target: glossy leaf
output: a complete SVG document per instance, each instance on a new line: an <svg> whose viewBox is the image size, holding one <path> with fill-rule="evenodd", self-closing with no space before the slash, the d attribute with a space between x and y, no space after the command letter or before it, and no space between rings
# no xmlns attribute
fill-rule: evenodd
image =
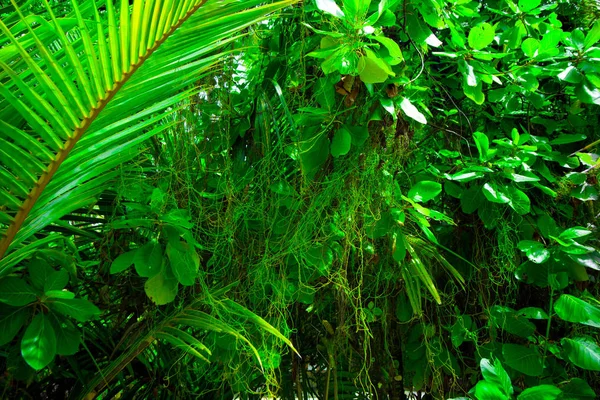
<svg viewBox="0 0 600 400"><path fill-rule="evenodd" d="M36 370L40 370L47 366L54 358L56 354L57 341L54 330L49 319L42 313L35 316L25 331L21 344L21 354L27 363Z"/></svg>
<svg viewBox="0 0 600 400"><path fill-rule="evenodd" d="M66 299L54 298L46 303L52 310L69 317L75 318L78 322L85 322L97 318L101 312L94 304L87 300L83 299Z"/></svg>
<svg viewBox="0 0 600 400"><path fill-rule="evenodd" d="M404 113L409 117L423 124L427 124L427 121L425 117L411 102L408 98L403 98L400 104L400 106Z"/></svg>
<svg viewBox="0 0 600 400"><path fill-rule="evenodd" d="M572 339L568 338L562 338L561 343L565 355L571 363L583 369L594 371L600 371L600 346L590 338L584 337L577 337Z"/></svg>
<svg viewBox="0 0 600 400"><path fill-rule="evenodd" d="M485 48L493 42L495 34L495 30L493 26L487 23L483 23L474 27L470 30L468 38L468 42L470 47L476 50L481 50Z"/></svg>
<svg viewBox="0 0 600 400"><path fill-rule="evenodd" d="M600 308L593 305L581 299L571 295L563 294L559 298L554 305L554 310L560 318L568 322L579 323L595 327L600 329Z"/></svg>
<svg viewBox="0 0 600 400"><path fill-rule="evenodd" d="M408 197L414 201L419 202L426 202L435 198L441 193L443 187L439 183L431 181L420 181L412 186L408 193Z"/></svg>

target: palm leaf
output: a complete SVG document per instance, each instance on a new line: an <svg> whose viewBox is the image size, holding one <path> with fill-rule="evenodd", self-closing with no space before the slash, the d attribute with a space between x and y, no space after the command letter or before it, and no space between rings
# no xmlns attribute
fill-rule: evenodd
<svg viewBox="0 0 600 400"><path fill-rule="evenodd" d="M20 257L3 257L35 242L34 235L46 226L76 209L92 204L115 174L115 167L139 155L144 140L168 129L177 122L170 116L196 91L187 89L226 54L217 50L234 39L236 33L293 1L285 0L265 5L256 0L135 0L132 7L127 0L114 4L112 0L106 0L106 11L100 14L94 1L88 1L81 7L73 0L70 18L59 18L45 0L47 19L37 16L25 16L15 4L15 13L8 20L17 22L9 28L4 21L0 21L0 30L8 43L0 51L0 95L4 98L0 103L0 140L6 143L0 153L0 226L5 226L0 243L0 276L5 275Z"/></svg>

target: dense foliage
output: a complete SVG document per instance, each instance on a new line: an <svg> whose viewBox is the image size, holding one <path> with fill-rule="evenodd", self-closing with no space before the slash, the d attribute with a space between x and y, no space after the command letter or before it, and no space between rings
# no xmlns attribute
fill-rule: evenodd
<svg viewBox="0 0 600 400"><path fill-rule="evenodd" d="M597 1L495 0L308 0L304 2L244 0L0 0L0 362L1 398L162 398L245 399L272 396L285 399L404 399L415 391L435 398L516 399L595 399L600 392L600 263L597 201L600 131L600 5Z"/></svg>

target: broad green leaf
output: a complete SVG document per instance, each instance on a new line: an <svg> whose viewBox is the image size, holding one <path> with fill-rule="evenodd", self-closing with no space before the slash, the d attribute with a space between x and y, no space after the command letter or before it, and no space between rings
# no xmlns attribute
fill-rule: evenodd
<svg viewBox="0 0 600 400"><path fill-rule="evenodd" d="M94 304L87 300L83 299L69 299L51 298L46 303L50 309L66 316L74 318L80 322L86 322L90 320L95 319L100 315L101 311Z"/></svg>
<svg viewBox="0 0 600 400"><path fill-rule="evenodd" d="M371 38L377 41L383 45L388 51L391 57L395 58L399 61L403 60L403 55L399 46L395 41L391 39L384 36L371 36Z"/></svg>
<svg viewBox="0 0 600 400"><path fill-rule="evenodd" d="M588 135L582 134L560 134L557 138L553 139L550 143L555 145L562 144L567 144L582 141L586 139Z"/></svg>
<svg viewBox="0 0 600 400"><path fill-rule="evenodd" d="M0 280L0 301L13 306L23 306L35 301L37 298L38 293L21 278L15 277L7 277Z"/></svg>
<svg viewBox="0 0 600 400"><path fill-rule="evenodd" d="M26 308L18 308L0 304L0 347L12 341L13 339L21 329L29 315L30 311Z"/></svg>
<svg viewBox="0 0 600 400"><path fill-rule="evenodd" d="M181 249L174 247L169 243L166 250L174 276L175 276L180 283L185 286L190 286L194 284L199 271L200 261L199 257L195 249L184 242L180 242L179 246Z"/></svg>
<svg viewBox="0 0 600 400"><path fill-rule="evenodd" d="M600 89L596 87L585 77L579 84L575 86L575 94L580 101L587 104L593 104L600 105Z"/></svg>
<svg viewBox="0 0 600 400"><path fill-rule="evenodd" d="M336 131L331 142L331 153L333 157L338 157L344 155L348 153L351 147L352 138L350 132L344 127L342 127Z"/></svg>
<svg viewBox="0 0 600 400"><path fill-rule="evenodd" d="M522 215L526 214L530 212L530 200L528 196L522 191L512 186L508 186L504 189L506 194L510 199L509 205L517 214Z"/></svg>
<svg viewBox="0 0 600 400"><path fill-rule="evenodd" d="M482 192L482 186L476 185L470 186L470 188L463 192L463 194L460 200L461 206L462 211L467 214L470 214L476 211L485 200L485 198Z"/></svg>
<svg viewBox="0 0 600 400"><path fill-rule="evenodd" d="M54 271L48 275L44 284L44 288L43 288L45 292L64 289L68 283L69 279L69 275L67 271L63 269L57 270L59 271Z"/></svg>
<svg viewBox="0 0 600 400"><path fill-rule="evenodd" d="M512 334L525 338L532 336L535 331L535 325L529 321L526 317L520 315L514 310L510 308L496 305L490 309L490 313L496 326Z"/></svg>
<svg viewBox="0 0 600 400"><path fill-rule="evenodd" d="M369 137L369 132L367 126L351 126L347 127L347 128L350 133L352 145L358 147L362 146Z"/></svg>
<svg viewBox="0 0 600 400"><path fill-rule="evenodd" d="M40 313L35 316L25 332L21 344L21 354L27 363L36 370L40 370L47 366L54 358L56 354L57 341L54 330L49 319L44 313Z"/></svg>
<svg viewBox="0 0 600 400"><path fill-rule="evenodd" d="M400 106L404 113L409 117L423 124L427 124L427 121L425 117L411 102L408 98L403 98L400 104Z"/></svg>
<svg viewBox="0 0 600 400"><path fill-rule="evenodd" d="M486 358L482 358L480 362L480 367L484 380L494 385L501 390L502 394L509 398L514 392L509 375L507 373L504 369L501 363L498 359L495 359L493 366L490 361Z"/></svg>
<svg viewBox="0 0 600 400"><path fill-rule="evenodd" d="M170 266L166 266L160 273L149 279L146 282L144 286L145 291L149 298L157 305L164 305L173 301L177 297L179 283L172 272Z"/></svg>
<svg viewBox="0 0 600 400"><path fill-rule="evenodd" d="M136 251L135 252L133 261L136 271L140 277L150 278L160 272L163 259L162 247L155 238L147 243ZM122 265L128 261L124 260Z"/></svg>
<svg viewBox="0 0 600 400"><path fill-rule="evenodd" d="M372 58L367 56L360 56L358 62L357 69L362 82L374 84L375 83L381 83L386 81L388 77L388 73L381 67L381 65Z"/></svg>
<svg viewBox="0 0 600 400"><path fill-rule="evenodd" d="M526 240L522 240L517 245L518 249L524 252L529 259L531 261L535 263L540 264L546 261L550 258L550 251L541 243L536 241Z"/></svg>
<svg viewBox="0 0 600 400"><path fill-rule="evenodd" d="M583 300L571 295L563 294L559 298L554 305L554 309L558 316L562 319L569 322L579 323L595 327L600 329L600 308L597 307Z"/></svg>
<svg viewBox="0 0 600 400"><path fill-rule="evenodd" d="M73 323L65 318L57 315L54 315L50 317L57 341L56 350L56 354L67 356L76 354L79 349L79 346L81 342L81 333Z"/></svg>
<svg viewBox="0 0 600 400"><path fill-rule="evenodd" d="M540 42L536 39L532 38L528 38L522 42L521 47L522 50L525 55L530 58L534 58L537 54L537 52L540 46Z"/></svg>
<svg viewBox="0 0 600 400"><path fill-rule="evenodd" d="M316 0L317 7L322 11L326 13L330 14L338 18L344 18L344 13L336 3L334 0Z"/></svg>
<svg viewBox="0 0 600 400"><path fill-rule="evenodd" d="M502 392L500 388L496 385L484 380L477 382L477 383L474 389L475 394L475 398L479 400L508 400L511 398Z"/></svg>
<svg viewBox="0 0 600 400"><path fill-rule="evenodd" d="M588 32L584 40L584 49L588 49L595 44L600 40L600 20L596 20L596 21L592 27Z"/></svg>
<svg viewBox="0 0 600 400"><path fill-rule="evenodd" d="M561 341L564 353L570 362L579 367L587 370L596 371L600 371L600 346L589 338L583 337L577 337L572 339L568 338L563 338Z"/></svg>
<svg viewBox="0 0 600 400"><path fill-rule="evenodd" d="M481 132L474 132L473 135L474 140L479 153L479 157L481 161L487 161L488 157L489 145L489 140L487 136L483 133Z"/></svg>
<svg viewBox="0 0 600 400"><path fill-rule="evenodd" d="M559 388L553 385L549 385L540 385L525 389L517 398L517 400L553 400L558 399L562 392Z"/></svg>
<svg viewBox="0 0 600 400"><path fill-rule="evenodd" d="M502 351L506 365L528 376L541 376L543 369L543 364L542 357L537 350L535 346L528 347L520 345L510 344L504 344L502 347Z"/></svg>
<svg viewBox="0 0 600 400"><path fill-rule="evenodd" d="M56 270L49 266L47 262L43 259L36 257L29 262L27 269L28 269L30 279L33 287L39 290L44 290L44 285L49 276Z"/></svg>
<svg viewBox="0 0 600 400"><path fill-rule="evenodd" d="M470 30L468 37L468 43L471 48L477 50L481 50L485 48L493 42L495 35L495 30L493 26L488 23L481 23Z"/></svg>
<svg viewBox="0 0 600 400"><path fill-rule="evenodd" d="M505 204L510 202L510 200L502 190L497 185L492 182L485 183L482 189L482 192L487 199L491 202L496 203Z"/></svg>
<svg viewBox="0 0 600 400"><path fill-rule="evenodd" d="M563 240L576 239L584 237L590 235L592 232L589 230L582 227L572 227L574 228L569 228L562 232L558 237L559 239Z"/></svg>
<svg viewBox="0 0 600 400"><path fill-rule="evenodd" d="M559 74L557 76L559 79L570 83L576 84L581 82L583 78L583 76L578 70L575 66L571 65L572 66L569 66L565 69Z"/></svg>
<svg viewBox="0 0 600 400"><path fill-rule="evenodd" d="M541 3L541 0L518 0L518 4L520 11L521 11L526 13L531 11L538 7Z"/></svg>
<svg viewBox="0 0 600 400"><path fill-rule="evenodd" d="M411 188L408 193L408 197L414 201L419 202L426 202L438 196L442 192L442 187L439 183L431 181L422 181L415 183Z"/></svg>
<svg viewBox="0 0 600 400"><path fill-rule="evenodd" d="M585 380L578 378L573 378L567 384L562 387L562 400L593 400L597 398L595 392Z"/></svg>

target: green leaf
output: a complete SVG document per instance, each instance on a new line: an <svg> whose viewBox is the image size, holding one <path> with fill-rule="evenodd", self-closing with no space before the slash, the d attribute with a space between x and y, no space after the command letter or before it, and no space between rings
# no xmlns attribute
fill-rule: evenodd
<svg viewBox="0 0 600 400"><path fill-rule="evenodd" d="M573 378L566 385L562 387L563 400L593 400L597 398L595 392L585 380L578 378Z"/></svg>
<svg viewBox="0 0 600 400"><path fill-rule="evenodd" d="M500 188L492 182L489 182L483 185L482 191L484 195L490 202L504 204L509 203L510 199L506 196Z"/></svg>
<svg viewBox="0 0 600 400"><path fill-rule="evenodd" d="M558 316L562 319L569 322L579 323L595 327L600 329L600 308L586 302L574 296L566 294L562 294L554 305L554 309Z"/></svg>
<svg viewBox="0 0 600 400"><path fill-rule="evenodd" d="M54 298L46 302L46 303L50 309L66 316L72 317L81 322L85 322L96 318L102 313L94 304L87 300L83 299L66 299Z"/></svg>
<svg viewBox="0 0 600 400"><path fill-rule="evenodd" d="M484 201L485 197L482 193L482 186L475 185L464 191L462 196L460 200L461 208L464 213L469 214L475 212Z"/></svg>
<svg viewBox="0 0 600 400"><path fill-rule="evenodd" d="M517 400L555 400L561 395L562 391L557 387L553 385L546 385L540 385L525 389L517 398Z"/></svg>
<svg viewBox="0 0 600 400"><path fill-rule="evenodd" d="M518 2L518 6L520 10L521 11L527 13L535 9L536 8L541 4L541 0L519 0Z"/></svg>
<svg viewBox="0 0 600 400"><path fill-rule="evenodd" d="M442 185L436 182L430 181L421 181L414 184L411 188L408 193L408 197L414 201L419 202L426 202L437 197L441 193L442 189Z"/></svg>
<svg viewBox="0 0 600 400"><path fill-rule="evenodd" d="M487 136L483 133L481 132L476 132L472 134L479 153L480 162L481 161L487 161L488 157L489 145L489 140Z"/></svg>
<svg viewBox="0 0 600 400"><path fill-rule="evenodd" d="M526 307L521 309L516 312L519 315L529 319L536 319L540 320L544 319L548 319L548 316L546 312L540 308L536 307Z"/></svg>
<svg viewBox="0 0 600 400"><path fill-rule="evenodd" d="M63 317L54 314L51 318L52 325L57 339L56 352L59 355L67 356L76 354L78 352L81 341L81 334L75 325L70 321Z"/></svg>
<svg viewBox="0 0 600 400"><path fill-rule="evenodd" d="M67 271L63 269L55 271L49 274L44 284L44 290L45 292L64 289L68 283L69 279L69 275Z"/></svg>
<svg viewBox="0 0 600 400"><path fill-rule="evenodd" d="M316 4L319 9L324 12L334 16L334 17L339 18L344 18L344 15L345 16L343 12L339 7L334 0L316 0Z"/></svg>
<svg viewBox="0 0 600 400"><path fill-rule="evenodd" d="M401 108L406 115L411 118L422 124L427 124L427 121L425 117L411 102L408 98L403 98L400 104Z"/></svg>
<svg viewBox="0 0 600 400"><path fill-rule="evenodd" d="M471 48L477 50L481 50L485 48L494 41L495 33L495 28L488 23L482 23L472 28L469 33L468 38L468 43Z"/></svg>
<svg viewBox="0 0 600 400"><path fill-rule="evenodd" d="M542 358L534 346L530 347L512 344L504 344L502 347L502 351L506 365L528 376L541 376L543 369L543 363Z"/></svg>
<svg viewBox="0 0 600 400"><path fill-rule="evenodd" d="M156 305L164 305L173 301L177 297L179 283L171 270L171 266L166 266L160 273L146 281L144 288L147 295Z"/></svg>
<svg viewBox="0 0 600 400"><path fill-rule="evenodd" d="M506 398L510 398L514 391L511 382L510 378L507 373L504 369L500 361L497 359L494 360L493 366L488 359L482 358L480 362L480 367L483 377L485 381L498 387Z"/></svg>
<svg viewBox="0 0 600 400"><path fill-rule="evenodd" d="M529 260L535 263L540 264L546 261L550 258L550 252L542 243L535 241L527 240L523 240L518 243L517 248L525 253Z"/></svg>
<svg viewBox="0 0 600 400"><path fill-rule="evenodd" d="M403 60L403 55L399 46L395 41L391 39L384 36L371 36L369 37L377 41L383 45L388 51L391 57L395 58L398 62Z"/></svg>
<svg viewBox="0 0 600 400"><path fill-rule="evenodd" d="M572 339L568 338L562 338L561 343L565 355L569 360L570 362L579 367L587 370L596 371L600 371L600 347L593 341L589 338L583 337L577 337Z"/></svg>
<svg viewBox="0 0 600 400"><path fill-rule="evenodd" d="M595 104L600 105L600 90L596 87L586 78L575 87L574 93L581 102L588 104Z"/></svg>
<svg viewBox="0 0 600 400"><path fill-rule="evenodd" d="M517 214L522 215L526 214L530 212L530 200L528 196L522 191L512 186L507 186L505 189L507 195L510 199L509 205Z"/></svg>
<svg viewBox="0 0 600 400"><path fill-rule="evenodd" d="M34 287L39 290L44 290L44 285L49 276L56 270L49 266L47 262L43 259L36 257L29 262L28 266L28 270L31 282Z"/></svg>
<svg viewBox="0 0 600 400"><path fill-rule="evenodd" d="M381 83L386 81L388 77L388 74L377 61L370 57L366 56L360 56L358 62L357 70L362 81L363 82L368 84ZM383 62L380 59L379 62Z"/></svg>
<svg viewBox="0 0 600 400"><path fill-rule="evenodd" d="M7 277L0 280L0 302L3 302L13 306L23 306L35 301L38 293L21 278L15 277Z"/></svg>
<svg viewBox="0 0 600 400"><path fill-rule="evenodd" d="M194 284L199 271L200 261L199 257L194 248L190 246L185 242L180 242L177 249L169 243L166 250L174 276L175 276L180 283L185 286L190 286Z"/></svg>
<svg viewBox="0 0 600 400"><path fill-rule="evenodd" d="M600 20L597 20L592 27L588 32L584 40L584 49L586 50L593 46L595 44L600 40Z"/></svg>
<svg viewBox="0 0 600 400"><path fill-rule="evenodd" d="M27 363L36 370L40 370L47 366L54 358L56 354L56 348L57 346L55 333L50 321L42 312L35 316L25 332L21 344L21 354Z"/></svg>
<svg viewBox="0 0 600 400"><path fill-rule="evenodd" d="M345 127L341 127L341 128L337 130L333 137L331 144L331 153L333 157L338 157L344 155L348 153L351 147L351 143L352 139L351 135Z"/></svg>
<svg viewBox="0 0 600 400"><path fill-rule="evenodd" d="M12 341L26 321L30 311L26 308L17 308L1 304L0 305L0 347Z"/></svg>
<svg viewBox="0 0 600 400"><path fill-rule="evenodd" d="M490 309L490 313L496 326L512 334L525 338L532 336L535 331L535 325L526 318L520 315L512 309L508 307L495 305Z"/></svg>
<svg viewBox="0 0 600 400"><path fill-rule="evenodd" d="M162 248L156 239L152 239L147 243L136 251L135 252L133 262L134 262L136 271L140 277L150 278L160 272L163 258ZM123 263L128 262L125 259Z"/></svg>
<svg viewBox="0 0 600 400"><path fill-rule="evenodd" d="M369 136L369 132L367 126L349 126L347 128L350 133L351 137L351 142L353 146L359 147L363 145Z"/></svg>
<svg viewBox="0 0 600 400"><path fill-rule="evenodd" d="M567 144L582 141L586 139L588 137L584 134L560 134L558 137L550 141L551 144L556 144L554 145L563 144Z"/></svg>
<svg viewBox="0 0 600 400"><path fill-rule="evenodd" d="M533 38L529 38L525 40L524 40L522 44L521 43L521 48L523 52L526 56L530 58L534 58L537 54L537 52L540 46L540 44L539 40Z"/></svg>
<svg viewBox="0 0 600 400"><path fill-rule="evenodd" d="M487 381L478 381L474 389L475 394L475 398L479 400L508 400L511 398L504 394L498 386Z"/></svg>
<svg viewBox="0 0 600 400"><path fill-rule="evenodd" d="M591 231L582 227L575 227L564 230L558 237L559 239L569 241L567 240L581 238L589 235L592 233Z"/></svg>

